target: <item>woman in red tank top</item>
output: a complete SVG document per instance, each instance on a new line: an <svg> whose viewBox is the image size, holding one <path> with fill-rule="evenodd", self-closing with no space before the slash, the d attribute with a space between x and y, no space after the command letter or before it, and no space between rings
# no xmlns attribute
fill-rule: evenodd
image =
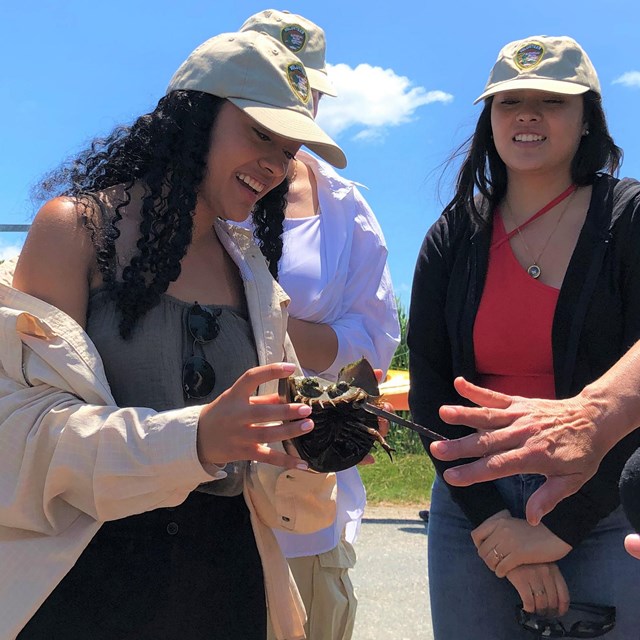
<svg viewBox="0 0 640 640"><path fill-rule="evenodd" d="M437 413L441 404L463 404L452 384L458 374L495 391L532 397L566 397L603 373L640 335L640 319L628 313L640 293L640 276L635 282L633 238L640 239L640 228L633 215L616 211L611 204L618 180L600 171L616 172L622 155L607 131L596 71L584 51L572 38L537 36L508 44L501 51L482 96L484 106L459 175L455 196L427 235L417 262L411 303L409 338L411 378L410 404L414 419L452 439L469 433L468 428L445 424ZM450 464L434 460L439 476L434 484L429 523L429 565L432 618L436 640L472 637L482 640L529 638L529 632L568 629L578 621L580 632L609 629L610 619L575 621L584 614L568 608L571 602L588 601L617 607L617 625L607 638L631 638L640 625L640 614L630 595L640 579L640 565L624 553L623 538L631 529L619 506L616 484L624 457L613 455L580 492L564 501L535 528L524 519L525 502L544 480L539 476L518 476L468 487L448 487L440 476Z"/></svg>

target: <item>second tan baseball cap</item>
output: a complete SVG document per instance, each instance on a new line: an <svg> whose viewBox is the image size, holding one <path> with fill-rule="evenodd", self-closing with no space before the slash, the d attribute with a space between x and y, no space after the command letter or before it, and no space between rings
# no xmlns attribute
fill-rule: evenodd
<svg viewBox="0 0 640 640"><path fill-rule="evenodd" d="M528 38L512 42L503 47L491 72L483 93L475 100L474 104L498 92L520 89L534 89L569 95L578 95L591 90L600 93L600 85L595 68L584 50L574 39L566 36L533 36Z"/></svg>
<svg viewBox="0 0 640 640"><path fill-rule="evenodd" d="M311 88L325 94L336 97L337 93L327 74L325 58L326 52L326 43L324 30L313 22L299 15L284 11L269 9L257 13L248 18L241 27L240 31L252 30L266 33L282 43L302 61L307 70Z"/></svg>
<svg viewBox="0 0 640 640"><path fill-rule="evenodd" d="M254 31L221 34L209 39L194 50L175 73L170 82L167 93L176 90L191 90L204 92L227 99L268 130L281 136L302 143L328 162L338 168L344 168L347 162L344 152L316 123L313 116L311 90L304 65L288 48L268 35Z"/></svg>

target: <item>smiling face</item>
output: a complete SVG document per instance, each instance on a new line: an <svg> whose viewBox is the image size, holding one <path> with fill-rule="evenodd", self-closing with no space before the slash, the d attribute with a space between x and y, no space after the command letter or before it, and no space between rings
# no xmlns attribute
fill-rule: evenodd
<svg viewBox="0 0 640 640"><path fill-rule="evenodd" d="M579 95L566 95L528 89L502 92L495 94L491 108L491 127L495 146L509 173L516 172L539 174L565 172L569 180L571 172L571 163L585 132L585 126L583 122L583 97Z"/></svg>
<svg viewBox="0 0 640 640"><path fill-rule="evenodd" d="M263 127L230 102L226 102L221 108L212 132L205 176L198 194L198 209L212 215L239 222L246 219L258 200L283 181L287 173L291 161L300 147L299 143L272 133Z"/></svg>

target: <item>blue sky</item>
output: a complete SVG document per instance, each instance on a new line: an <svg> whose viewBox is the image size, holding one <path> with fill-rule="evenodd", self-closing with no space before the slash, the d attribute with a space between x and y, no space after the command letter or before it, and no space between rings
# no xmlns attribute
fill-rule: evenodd
<svg viewBox="0 0 640 640"><path fill-rule="evenodd" d="M384 3L350 0L299 1L277 6L253 1L208 0L154 1L16 0L5 2L0 15L0 56L3 73L0 91L0 223L28 223L35 211L28 190L47 172L95 137L152 109L164 91L173 72L193 48L214 34L236 30L249 15L265 8L285 9L302 14L324 27L328 39L327 59L341 95L337 98L326 97L320 105L319 119L346 151L350 163L343 174L370 187L365 194L381 224L389 247L389 264L397 293L407 303L414 265L421 240L450 195L452 172L443 175L443 163L472 130L481 107L471 104L481 92L500 48L509 41L532 35L571 35L583 45L598 71L611 132L626 154L621 174L640 178L640 46L638 35L640 4L635 0L566 0L556 3L497 0L481 3L468 0L433 3L426 1ZM17 251L23 240L22 234L0 234L0 258Z"/></svg>

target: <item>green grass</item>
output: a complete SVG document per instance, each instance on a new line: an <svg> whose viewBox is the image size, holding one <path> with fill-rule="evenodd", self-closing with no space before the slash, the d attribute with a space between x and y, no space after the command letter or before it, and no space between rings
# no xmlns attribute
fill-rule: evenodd
<svg viewBox="0 0 640 640"><path fill-rule="evenodd" d="M406 428L391 424L386 441L397 451L393 455L394 461L390 461L386 453L377 444L374 450L375 464L358 467L367 491L368 504L417 504L424 508L429 505L431 488L435 474L432 463L425 451L419 436ZM408 312L401 300L397 299L398 316L401 332L401 339L391 364L390 369L409 369L408 349L406 340L407 332ZM409 412L399 412L403 417L411 419Z"/></svg>
<svg viewBox="0 0 640 640"><path fill-rule="evenodd" d="M391 503L396 504L413 504L428 505L434 474L432 463L426 453L409 453L393 454L394 460L390 461L386 453L377 446L374 455L377 463L358 467L367 492L367 499L369 504Z"/></svg>

